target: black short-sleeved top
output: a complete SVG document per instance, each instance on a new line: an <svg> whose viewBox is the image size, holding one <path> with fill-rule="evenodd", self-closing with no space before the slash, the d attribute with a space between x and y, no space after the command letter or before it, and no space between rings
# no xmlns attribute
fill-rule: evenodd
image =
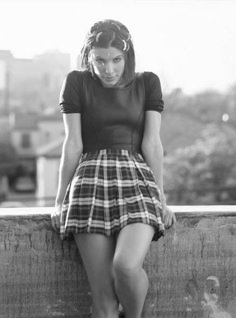
<svg viewBox="0 0 236 318"><path fill-rule="evenodd" d="M137 73L133 81L127 87L104 87L99 79L93 77L89 71L72 71L67 76L65 80L61 91L59 104L61 108L61 113L81 113L83 152L97 151L103 149L125 149L137 152L141 152L141 145L144 127L145 111L152 110L162 112L164 106L160 82L158 76L151 72Z"/></svg>

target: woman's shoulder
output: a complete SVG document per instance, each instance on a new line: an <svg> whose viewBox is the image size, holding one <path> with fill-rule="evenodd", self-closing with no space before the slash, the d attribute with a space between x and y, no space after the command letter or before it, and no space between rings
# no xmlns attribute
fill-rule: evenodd
<svg viewBox="0 0 236 318"><path fill-rule="evenodd" d="M150 71L146 71L142 73L144 80L148 82L152 82L159 81L159 76L155 73Z"/></svg>
<svg viewBox="0 0 236 318"><path fill-rule="evenodd" d="M160 82L159 76L155 73L150 71L143 71L145 72L141 72L135 73L135 77L134 80L137 81L144 81L145 86L151 86L155 84Z"/></svg>
<svg viewBox="0 0 236 318"><path fill-rule="evenodd" d="M74 70L70 71L67 75L67 79L71 80L75 80L78 81L84 79L89 79L87 78L91 77L90 72L87 70Z"/></svg>
<svg viewBox="0 0 236 318"><path fill-rule="evenodd" d="M141 75L144 83L145 89L146 90L150 90L157 88L159 89L161 85L160 82L159 76L155 73L150 71L144 71L146 72L142 72Z"/></svg>

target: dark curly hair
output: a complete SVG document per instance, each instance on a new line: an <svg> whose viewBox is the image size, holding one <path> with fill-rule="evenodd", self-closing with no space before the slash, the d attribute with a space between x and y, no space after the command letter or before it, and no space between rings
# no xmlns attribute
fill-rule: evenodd
<svg viewBox="0 0 236 318"><path fill-rule="evenodd" d="M125 25L118 21L112 20L109 19L97 22L92 26L89 32L86 37L84 45L81 51L81 67L91 72L93 76L95 75L93 69L90 64L89 59L89 54L92 48L97 48L95 47L103 48L107 48L111 46L116 48L120 50L124 53L125 59L125 67L124 72L122 76L122 84L127 84L133 80L135 72L135 56L133 44L130 33Z"/></svg>

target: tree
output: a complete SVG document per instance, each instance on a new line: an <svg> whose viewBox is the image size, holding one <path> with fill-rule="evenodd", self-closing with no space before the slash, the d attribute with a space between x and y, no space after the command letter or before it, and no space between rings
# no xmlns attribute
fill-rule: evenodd
<svg viewBox="0 0 236 318"><path fill-rule="evenodd" d="M236 151L236 134L235 130L225 124L220 125L210 124L203 131L200 138L192 145L186 148L178 149L173 153L166 157L165 162L165 182L166 186L169 190L169 199L174 204L180 203L189 204L210 204L224 202L236 202L236 169L235 165Z"/></svg>

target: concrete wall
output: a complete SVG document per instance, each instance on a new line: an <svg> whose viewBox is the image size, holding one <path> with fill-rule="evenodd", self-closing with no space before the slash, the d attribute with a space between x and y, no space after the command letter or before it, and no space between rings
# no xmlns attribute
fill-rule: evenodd
<svg viewBox="0 0 236 318"><path fill-rule="evenodd" d="M170 230L165 237L151 245L150 251L145 262L145 266L150 279L150 287L144 311L143 317L152 318L156 317L167 318L236 318L236 206L184 207L172 207L176 212L178 223L175 229ZM49 213L51 208L24 208L20 209L0 209L0 318L19 318L50 317L83 318L90 317L91 299L87 279L77 250L74 242L61 242L57 234L51 230Z"/></svg>

